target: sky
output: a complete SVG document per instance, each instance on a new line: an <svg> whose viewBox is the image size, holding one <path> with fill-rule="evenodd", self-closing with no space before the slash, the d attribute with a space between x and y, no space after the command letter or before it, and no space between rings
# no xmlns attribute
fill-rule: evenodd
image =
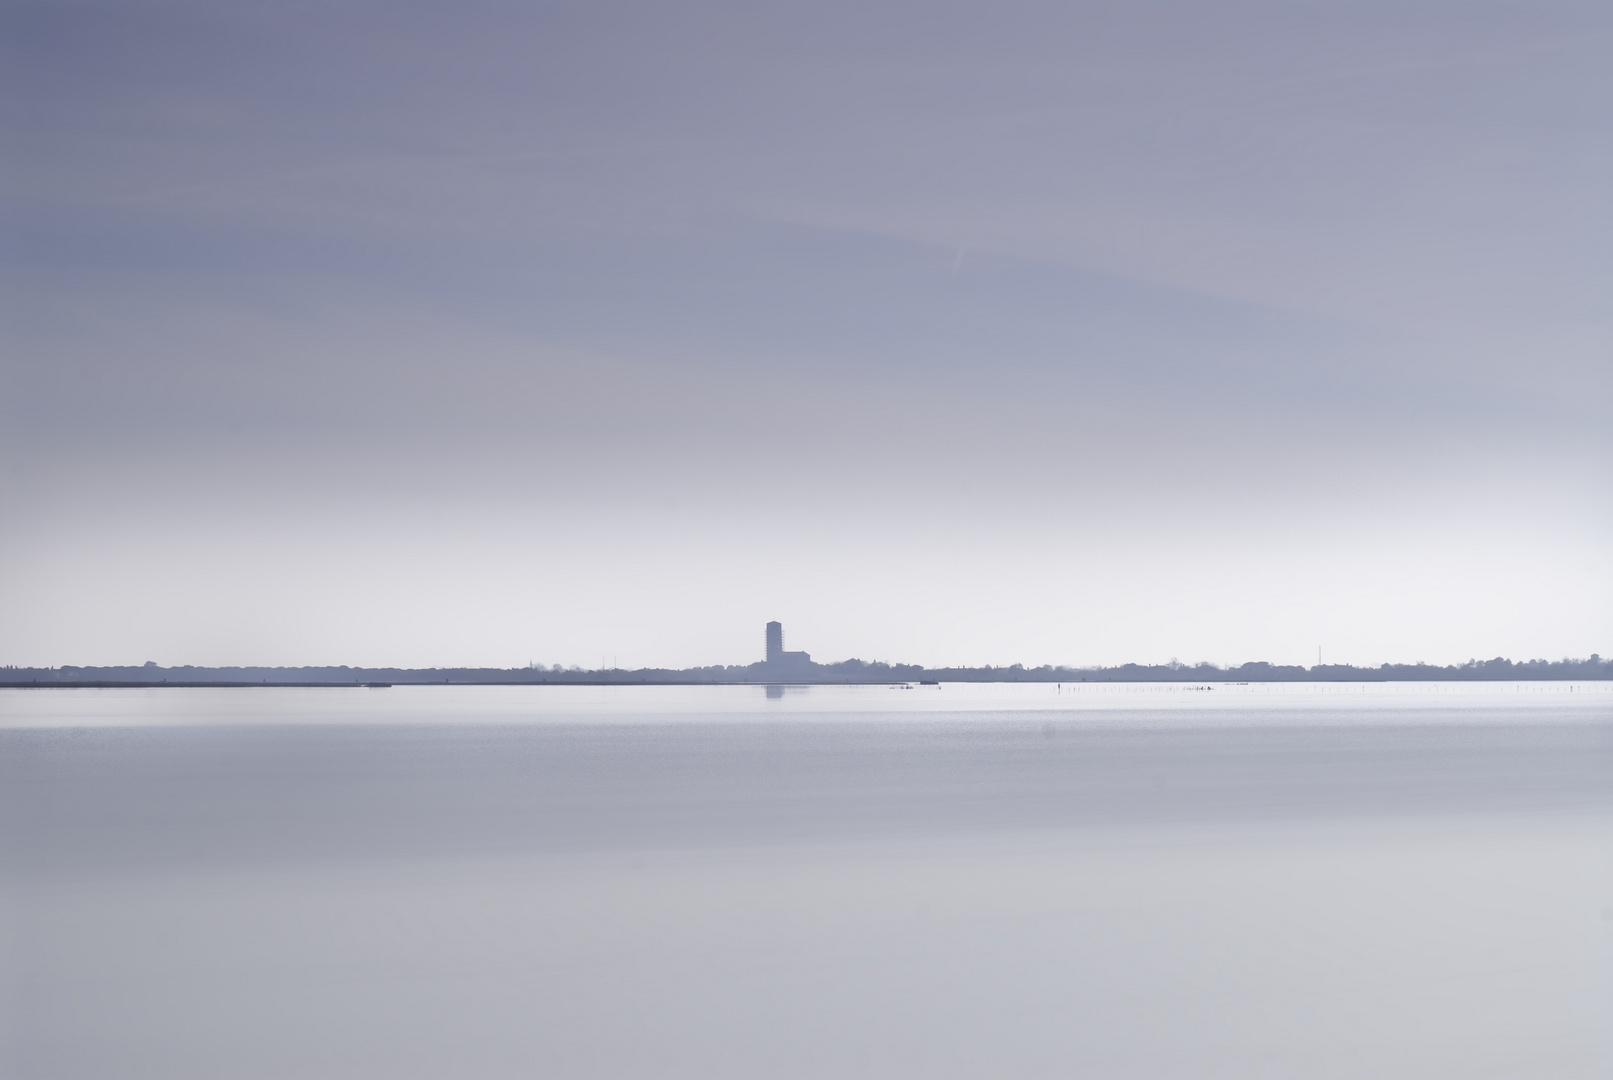
<svg viewBox="0 0 1613 1080"><path fill-rule="evenodd" d="M1602 3L750 3L7 3L4 12L4 306L0 406L0 664L689 665L759 660L767 619L815 657L941 664L1315 663L1583 656L1613 648L1613 9Z"/></svg>

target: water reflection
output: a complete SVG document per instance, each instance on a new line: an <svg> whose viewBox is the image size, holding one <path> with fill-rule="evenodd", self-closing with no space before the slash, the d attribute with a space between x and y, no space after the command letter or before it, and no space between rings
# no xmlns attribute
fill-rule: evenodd
<svg viewBox="0 0 1613 1080"><path fill-rule="evenodd" d="M766 698L770 700L782 700L787 696L796 700L796 704L801 704L801 699L806 698L814 688L811 684L788 683L776 684L766 684ZM861 686L856 689L865 689Z"/></svg>

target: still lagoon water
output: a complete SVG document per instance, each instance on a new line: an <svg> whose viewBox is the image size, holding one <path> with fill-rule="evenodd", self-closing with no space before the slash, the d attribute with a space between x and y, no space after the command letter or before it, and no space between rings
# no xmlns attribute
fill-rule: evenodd
<svg viewBox="0 0 1613 1080"><path fill-rule="evenodd" d="M0 1074L10 1077L1608 1077L1613 1062L1613 683L1429 684L1003 685L812 687L472 687L0 690Z"/></svg>

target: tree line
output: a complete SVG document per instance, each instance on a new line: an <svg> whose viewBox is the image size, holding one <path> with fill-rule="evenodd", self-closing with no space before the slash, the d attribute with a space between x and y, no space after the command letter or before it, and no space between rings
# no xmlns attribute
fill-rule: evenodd
<svg viewBox="0 0 1613 1080"><path fill-rule="evenodd" d="M1191 682L1613 680L1613 662L1594 654L1582 659L1514 661L1503 657L1444 666L1421 663L1360 667L1347 664L1281 665L1260 661L1224 667L1206 663L1127 664L1109 667L1038 666L926 667L919 665L850 659L833 663L793 663L786 668L760 663L687 668L593 669L529 666L515 668L389 668L338 666L270 667L214 667L157 665L29 667L0 667L0 683L12 685L111 683L142 685L213 683L248 685L297 683L342 685L372 683L423 684L718 684L784 682L855 683L938 681L959 682Z"/></svg>

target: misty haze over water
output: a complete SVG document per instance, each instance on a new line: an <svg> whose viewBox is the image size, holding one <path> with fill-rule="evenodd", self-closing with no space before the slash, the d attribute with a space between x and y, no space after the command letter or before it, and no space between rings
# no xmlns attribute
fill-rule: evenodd
<svg viewBox="0 0 1613 1080"><path fill-rule="evenodd" d="M1613 683L1556 683L1011 686L450 687L0 691L0 802L6 967L2 1070L17 1077L356 1076L1606 1076L1613 1051Z"/></svg>
<svg viewBox="0 0 1613 1080"><path fill-rule="evenodd" d="M1613 355L1613 3L1322 0L660 3L130 0L15 0L0 7L0 1059L0 1080L544 1078L1360 1078L1613 1077Z"/></svg>

